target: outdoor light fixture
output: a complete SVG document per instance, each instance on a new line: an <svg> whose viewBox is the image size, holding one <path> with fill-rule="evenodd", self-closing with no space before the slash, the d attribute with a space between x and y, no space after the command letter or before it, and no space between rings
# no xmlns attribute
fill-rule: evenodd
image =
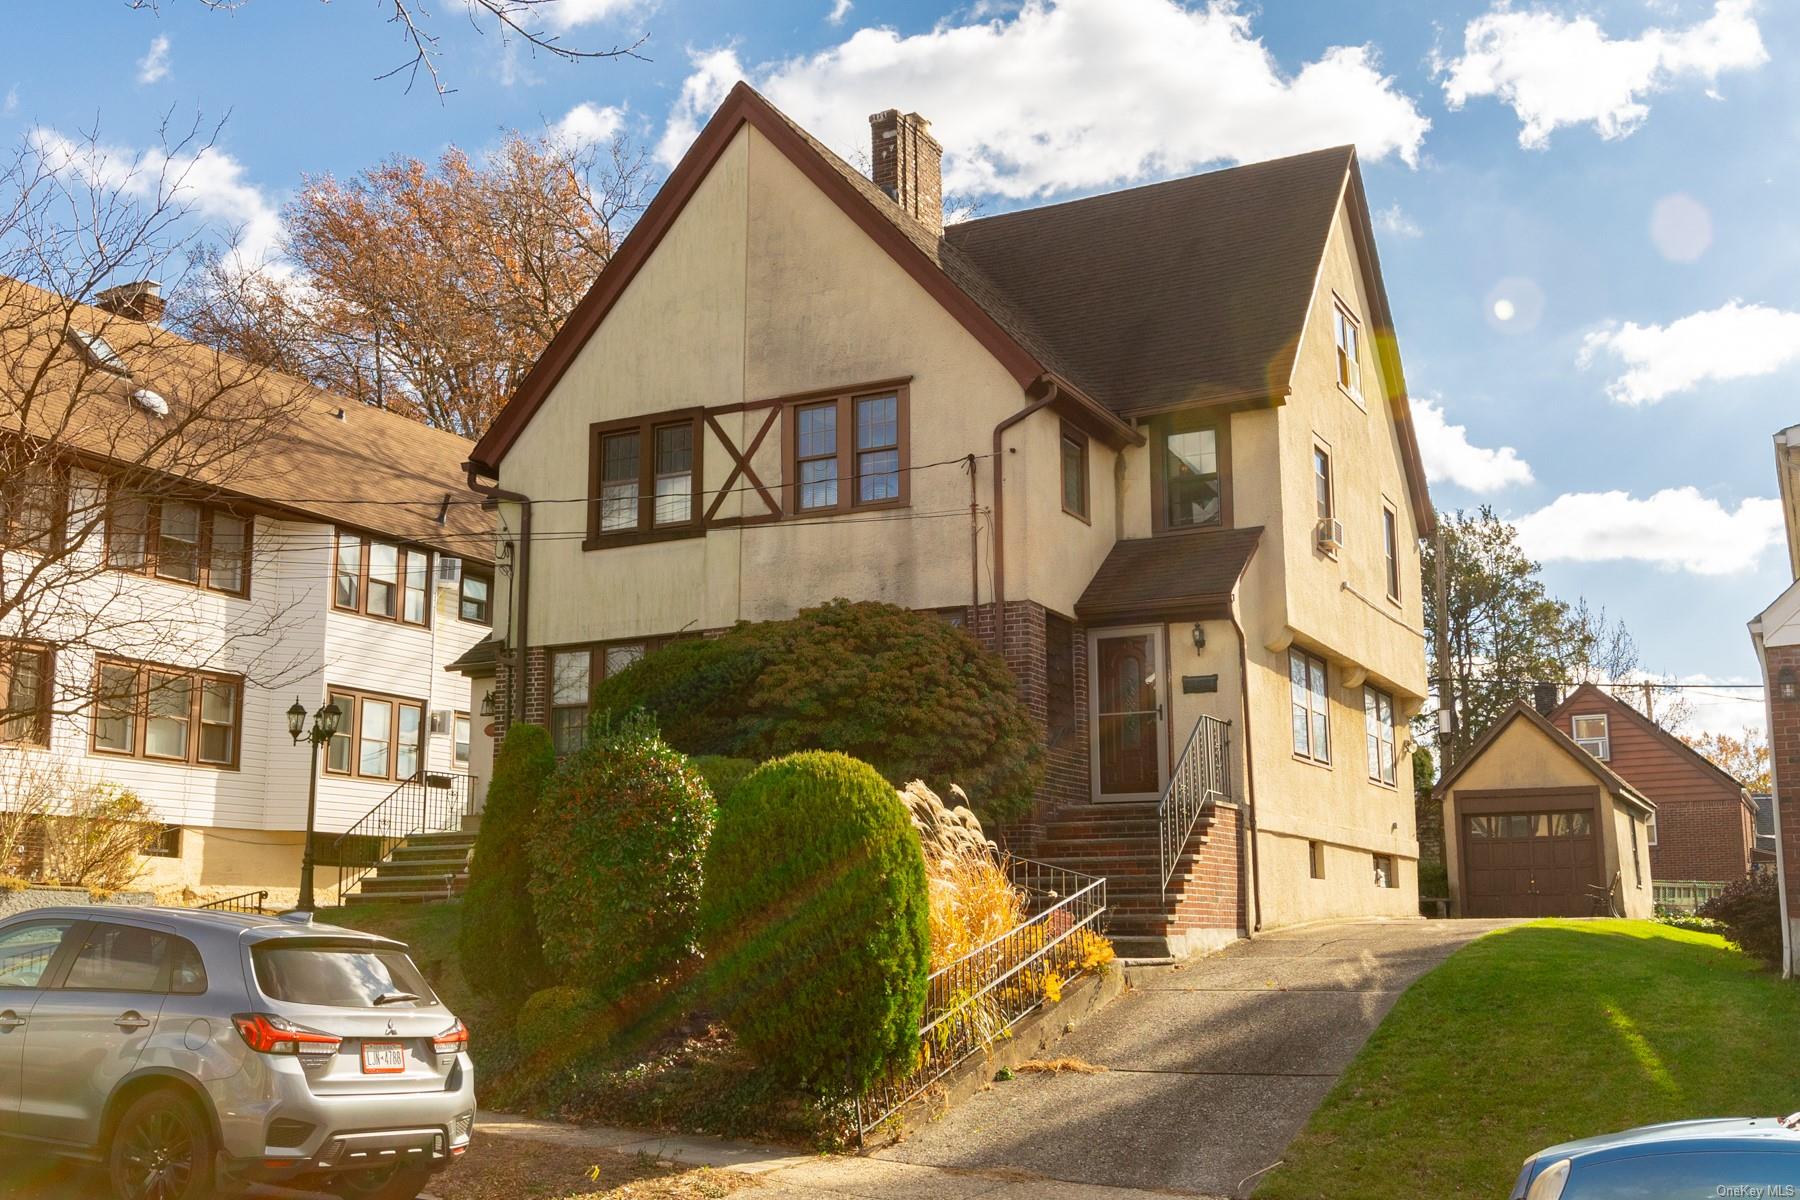
<svg viewBox="0 0 1800 1200"><path fill-rule="evenodd" d="M309 913L314 911L314 833L319 753L321 747L328 744L337 731L343 714L335 702L329 702L314 713L310 730L306 727L307 711L297 697L295 702L286 712L288 730L296 746L303 739L309 741L310 766L306 829L298 909Z"/></svg>
<svg viewBox="0 0 1800 1200"><path fill-rule="evenodd" d="M1796 698L1796 682L1792 668L1783 668L1778 674L1778 688L1780 696L1783 700L1792 700Z"/></svg>
<svg viewBox="0 0 1800 1200"><path fill-rule="evenodd" d="M1196 651L1204 650L1206 643L1206 638L1203 623L1195 622L1192 628L1192 639Z"/></svg>
<svg viewBox="0 0 1800 1200"><path fill-rule="evenodd" d="M497 709L494 691L490 690L484 694L479 710L479 714L484 717L491 718L497 716Z"/></svg>
<svg viewBox="0 0 1800 1200"><path fill-rule="evenodd" d="M1440 708L1437 712L1437 725L1438 731L1441 735L1448 736L1454 732L1454 713L1448 708Z"/></svg>

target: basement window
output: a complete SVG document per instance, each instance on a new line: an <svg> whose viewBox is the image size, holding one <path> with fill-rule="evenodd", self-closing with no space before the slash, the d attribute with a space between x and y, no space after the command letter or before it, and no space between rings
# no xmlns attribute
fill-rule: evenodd
<svg viewBox="0 0 1800 1200"><path fill-rule="evenodd" d="M1325 851L1323 842L1314 840L1308 842L1308 848L1310 875L1312 879L1321 880L1325 878Z"/></svg>
<svg viewBox="0 0 1800 1200"><path fill-rule="evenodd" d="M1394 859L1391 855L1376 854L1372 856L1373 862L1373 881L1377 888L1398 888Z"/></svg>

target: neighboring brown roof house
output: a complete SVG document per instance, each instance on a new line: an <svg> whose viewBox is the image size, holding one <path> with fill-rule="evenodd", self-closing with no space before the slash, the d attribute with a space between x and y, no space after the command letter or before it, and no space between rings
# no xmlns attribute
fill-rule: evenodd
<svg viewBox="0 0 1800 1200"><path fill-rule="evenodd" d="M355 528L486 564L493 559L493 520L467 485L463 466L474 443L395 414L325 393L298 380L215 351L161 327L69 302L17 280L0 277L0 389L18 389L43 363L51 363L49 379L65 381L63 395L79 394L79 404L55 406L56 387L37 386L28 430L105 463L145 464L149 443L182 417L182 397L232 395L232 406L252 421L263 407L288 414L253 454L231 456L229 470L199 470L188 477L227 496L252 500L303 518ZM129 372L128 376L84 365L65 328L102 336ZM173 409L169 417L154 418L130 402L135 390L156 391ZM18 428L18 406L0 403L0 427Z"/></svg>

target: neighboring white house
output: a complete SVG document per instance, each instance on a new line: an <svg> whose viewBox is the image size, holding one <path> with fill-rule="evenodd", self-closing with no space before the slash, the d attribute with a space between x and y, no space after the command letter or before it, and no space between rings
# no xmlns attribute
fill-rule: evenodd
<svg viewBox="0 0 1800 1200"><path fill-rule="evenodd" d="M53 770L135 791L167 828L144 879L163 896L207 899L268 887L276 903L291 900L300 874L308 795L309 745L291 740L285 712L298 700L310 714L335 699L345 716L320 762L316 826L322 851L410 779L429 772L440 793L478 803L481 782L467 777L474 713L468 679L445 668L490 633L493 582L491 521L461 470L472 444L402 417L318 392L286 376L258 374L254 387L290 414L280 432L223 480L199 479L191 493L164 480L149 500L125 494L104 451L83 443L25 488L13 480L0 581L30 568L34 539L65 539L77 525L85 529L69 557L86 556L63 597L0 622L0 807L25 776ZM169 363L213 357L156 325L161 306L133 313L78 307L74 333L102 339L119 394L116 422L155 431L176 418L137 399L142 390L180 394ZM104 508L103 528L69 516ZM337 876L321 869L321 901ZM17 369L18 347L7 345L9 373Z"/></svg>

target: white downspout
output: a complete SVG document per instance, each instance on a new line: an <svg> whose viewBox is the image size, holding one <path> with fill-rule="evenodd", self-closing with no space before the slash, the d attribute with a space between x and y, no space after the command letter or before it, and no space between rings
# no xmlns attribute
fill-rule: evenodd
<svg viewBox="0 0 1800 1200"><path fill-rule="evenodd" d="M1751 634L1765 685L1765 720L1770 742L1770 793L1776 840L1776 860L1778 887L1779 923L1782 940L1781 976L1789 980L1793 975L1793 953L1788 903L1788 886L1785 870L1786 847L1782 832L1780 789L1778 774L1778 756L1774 751L1773 690L1769 680L1764 644L1759 622L1751 622Z"/></svg>

